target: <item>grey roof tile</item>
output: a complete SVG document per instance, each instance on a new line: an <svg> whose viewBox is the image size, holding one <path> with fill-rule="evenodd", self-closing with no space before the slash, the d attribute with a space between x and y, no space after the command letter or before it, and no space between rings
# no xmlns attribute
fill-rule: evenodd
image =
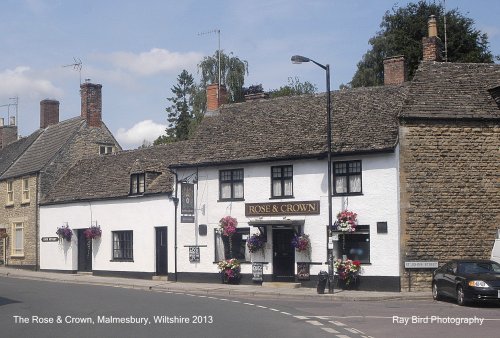
<svg viewBox="0 0 500 338"><path fill-rule="evenodd" d="M457 63L422 62L411 84L410 90L401 113L401 118L454 118L465 119L469 118L490 119L500 118L500 110L491 90L500 85L500 64Z"/></svg>
<svg viewBox="0 0 500 338"><path fill-rule="evenodd" d="M42 129L39 129L27 137L22 138L8 145L4 148L0 150L0 176L14 163L39 136L42 132Z"/></svg>
<svg viewBox="0 0 500 338"><path fill-rule="evenodd" d="M78 130L81 126L85 124L85 120L79 117L77 117L60 122L57 124L48 126L47 128L42 130L41 134L10 168L2 175L1 179L5 179L12 178L40 171L60 150L65 144Z"/></svg>
<svg viewBox="0 0 500 338"><path fill-rule="evenodd" d="M182 153L183 142L176 143L141 149L125 151L85 159L78 162L68 170L66 174L61 177L50 192L46 196L42 196L42 204L117 198L124 198L129 196L130 184L130 175L135 173L146 172L154 173L153 179L146 179L147 183L145 196L153 194L172 192L173 176L167 166L177 159L178 154Z"/></svg>
<svg viewBox="0 0 500 338"><path fill-rule="evenodd" d="M278 159L315 157L324 155L327 151L326 140L326 93L317 95L308 95L261 100L222 106L216 116L204 118L196 134L190 141L184 159L174 166L206 165L236 162L273 160ZM351 89L332 92L332 150L334 154L378 151L394 149L397 141L398 127L397 117L407 90L407 85Z"/></svg>

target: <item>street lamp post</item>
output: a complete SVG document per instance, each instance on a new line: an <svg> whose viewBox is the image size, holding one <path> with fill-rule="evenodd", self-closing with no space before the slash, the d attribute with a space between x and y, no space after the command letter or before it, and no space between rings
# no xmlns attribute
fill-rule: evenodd
<svg viewBox="0 0 500 338"><path fill-rule="evenodd" d="M333 223L332 208L332 167L331 158L332 154L331 139L331 108L330 85L330 69L329 64L323 65L309 58L298 55L291 56L292 63L297 64L305 62L312 62L326 71L326 82L327 102L326 106L327 114L327 158L328 162L327 166L328 176L327 180L328 184L328 235L331 232ZM333 269L333 254L332 249L328 249L328 255L329 277L328 281L329 293L333 294L334 290Z"/></svg>

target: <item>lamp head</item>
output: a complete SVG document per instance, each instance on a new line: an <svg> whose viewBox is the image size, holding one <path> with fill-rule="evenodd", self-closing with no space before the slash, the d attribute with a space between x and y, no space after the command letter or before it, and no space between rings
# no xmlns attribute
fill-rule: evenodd
<svg viewBox="0 0 500 338"><path fill-rule="evenodd" d="M291 60L293 64L298 64L311 61L309 58L303 56L297 55L295 55L291 57Z"/></svg>

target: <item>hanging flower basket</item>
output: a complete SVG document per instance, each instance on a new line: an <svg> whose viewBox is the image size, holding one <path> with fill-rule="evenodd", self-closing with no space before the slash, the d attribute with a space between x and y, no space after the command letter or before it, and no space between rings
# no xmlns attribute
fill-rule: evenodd
<svg viewBox="0 0 500 338"><path fill-rule="evenodd" d="M249 250L249 252L254 253L258 251L259 250L263 250L265 243L265 239L263 234L253 234L248 238L247 242L247 246Z"/></svg>
<svg viewBox="0 0 500 338"><path fill-rule="evenodd" d="M102 232L100 226L91 226L91 227L84 230L84 236L88 239L99 239L101 236Z"/></svg>
<svg viewBox="0 0 500 338"><path fill-rule="evenodd" d="M236 219L230 216L225 216L219 221L219 225L223 231L223 235L226 236L230 237L231 236L236 232L236 228L238 223Z"/></svg>
<svg viewBox="0 0 500 338"><path fill-rule="evenodd" d="M221 275L222 282L229 284L238 284L240 280L241 276L240 274L241 270L240 263L237 259L233 258L231 259L222 261L218 263L218 267Z"/></svg>
<svg viewBox="0 0 500 338"><path fill-rule="evenodd" d="M59 227L56 232L60 239L61 240L63 239L69 242L71 241L73 233L71 229L70 229L68 225L64 225L66 226Z"/></svg>
<svg viewBox="0 0 500 338"><path fill-rule="evenodd" d="M335 222L334 229L338 231L347 232L353 232L356 230L357 222L357 214L353 212L346 210L344 210L337 214L337 221Z"/></svg>
<svg viewBox="0 0 500 338"><path fill-rule="evenodd" d="M311 247L309 235L305 234L301 234L303 235L295 235L291 243L294 248L299 252L304 252L309 251Z"/></svg>
<svg viewBox="0 0 500 338"><path fill-rule="evenodd" d="M346 288L356 283L361 269L361 265L360 261L347 259L347 260L338 259L334 262L334 266L336 270L340 284L345 286Z"/></svg>

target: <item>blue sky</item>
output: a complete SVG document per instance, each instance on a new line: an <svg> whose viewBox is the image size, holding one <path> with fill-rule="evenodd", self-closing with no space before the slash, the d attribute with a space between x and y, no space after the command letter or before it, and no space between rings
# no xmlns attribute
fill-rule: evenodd
<svg viewBox="0 0 500 338"><path fill-rule="evenodd" d="M82 61L81 77L103 85L103 119L125 149L139 147L144 139L153 140L165 130L167 100L180 72L185 68L199 79L196 66L204 56L213 54L217 48L217 33L199 34L220 28L222 49L248 61L250 70L244 86L261 83L265 90L277 89L295 77L315 84L320 92L325 91L325 72L313 64L293 65L290 60L291 55L300 54L330 65L332 70L332 89L350 81L362 56L369 48L368 40L378 32L383 14L397 3L403 8L409 1L383 0L311 0L307 1L285 0L222 1L166 0L1 0L0 5L2 16L0 23L0 46L0 105L13 103L12 97L19 96L19 131L24 137L39 128L39 101L48 98L60 100L60 121L80 115L79 73L71 67L62 66L74 63L74 58ZM446 8L459 8L461 13L473 19L476 28L488 33L491 53L500 56L500 0L446 0ZM0 118L13 115L14 107L0 107Z"/></svg>

